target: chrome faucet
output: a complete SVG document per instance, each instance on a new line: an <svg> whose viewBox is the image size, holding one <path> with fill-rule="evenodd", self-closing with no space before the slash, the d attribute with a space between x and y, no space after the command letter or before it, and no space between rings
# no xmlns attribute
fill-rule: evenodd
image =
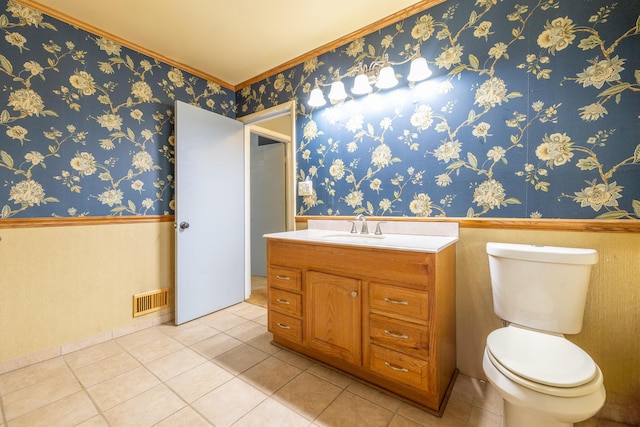
<svg viewBox="0 0 640 427"><path fill-rule="evenodd" d="M361 234L369 234L368 228L365 216L362 214L358 214L355 218L356 221L361 220L362 220L362 227L360 233Z"/></svg>

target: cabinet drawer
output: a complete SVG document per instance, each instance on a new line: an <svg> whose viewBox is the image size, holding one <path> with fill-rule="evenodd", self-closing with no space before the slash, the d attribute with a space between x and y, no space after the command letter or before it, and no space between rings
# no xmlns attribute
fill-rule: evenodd
<svg viewBox="0 0 640 427"><path fill-rule="evenodd" d="M371 311L389 316L422 324L427 324L428 318L428 292L377 283L371 283L370 290L370 303Z"/></svg>
<svg viewBox="0 0 640 427"><path fill-rule="evenodd" d="M269 288L269 308L288 315L301 316L302 314L302 295L274 288Z"/></svg>
<svg viewBox="0 0 640 427"><path fill-rule="evenodd" d="M295 342L302 343L302 320L273 311L268 312L269 331L274 334Z"/></svg>
<svg viewBox="0 0 640 427"><path fill-rule="evenodd" d="M428 328L425 326L420 326L375 315L371 315L369 326L370 339L372 343L392 348L395 350L419 357L424 358L428 358Z"/></svg>
<svg viewBox="0 0 640 427"><path fill-rule="evenodd" d="M371 345L369 368L374 372L386 377L420 389L426 390L429 386L428 379L428 362L411 356L374 345Z"/></svg>
<svg viewBox="0 0 640 427"><path fill-rule="evenodd" d="M268 282L270 286L275 286L280 288L301 291L301 275L300 270L271 265L270 264L268 274Z"/></svg>

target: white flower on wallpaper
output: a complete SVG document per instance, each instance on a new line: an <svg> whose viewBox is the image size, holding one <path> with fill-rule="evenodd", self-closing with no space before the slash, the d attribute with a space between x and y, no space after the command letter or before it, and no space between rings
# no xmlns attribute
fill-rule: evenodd
<svg viewBox="0 0 640 427"><path fill-rule="evenodd" d="M505 198L506 196L504 188L502 184L494 179L490 179L481 183L475 188L473 196L473 202L485 209L492 209L507 205Z"/></svg>
<svg viewBox="0 0 640 427"><path fill-rule="evenodd" d="M507 100L507 88L504 81L502 79L495 77L491 77L491 78L483 82L477 90L475 94L475 99L474 104L476 104L487 109L495 107L496 105L500 105Z"/></svg>
<svg viewBox="0 0 640 427"><path fill-rule="evenodd" d="M44 102L39 94L30 89L19 89L9 94L8 105L10 107L21 116L40 116L44 111Z"/></svg>
<svg viewBox="0 0 640 427"><path fill-rule="evenodd" d="M30 206L39 205L47 201L42 185L33 180L23 180L11 187L9 194L9 199L22 206ZM58 201L56 200L48 200L51 201Z"/></svg>
<svg viewBox="0 0 640 427"><path fill-rule="evenodd" d="M81 177L88 176L94 174L97 170L97 165L96 161L94 157L91 153L85 152L78 152L74 158L70 162L71 167L78 172Z"/></svg>
<svg viewBox="0 0 640 427"><path fill-rule="evenodd" d="M431 200L429 196L424 193L420 193L415 196L413 200L410 204L410 209L412 213L419 217L427 217L431 216L432 212Z"/></svg>
<svg viewBox="0 0 640 427"><path fill-rule="evenodd" d="M459 159L462 148L462 144L457 140L452 141L447 141L438 146L436 150L433 152L433 156L444 163L448 163L453 160Z"/></svg>
<svg viewBox="0 0 640 427"><path fill-rule="evenodd" d="M418 106L417 106L415 111L412 115L410 119L411 124L419 130L419 131L428 129L433 123L433 112L432 108L428 105L423 104Z"/></svg>
<svg viewBox="0 0 640 427"><path fill-rule="evenodd" d="M574 33L575 25L572 20L567 17L560 17L546 23L544 30L537 38L537 43L541 48L548 49L549 53L553 54L566 48L574 41L576 37Z"/></svg>
<svg viewBox="0 0 640 427"><path fill-rule="evenodd" d="M605 83L613 83L621 79L620 73L624 70L623 64L624 66L625 59L620 59L617 55L610 59L600 60L596 59L588 61L592 64L582 72L577 74L576 82L581 83L583 87L593 86L598 89L601 89Z"/></svg>
<svg viewBox="0 0 640 427"><path fill-rule="evenodd" d="M572 151L572 147L574 144L566 133L555 133L550 135L545 134L542 139L542 143L537 147L535 152L537 157L541 160L546 162L547 166L552 169L555 166L562 166L571 160L574 155Z"/></svg>
<svg viewBox="0 0 640 427"><path fill-rule="evenodd" d="M385 144L381 144L375 148L372 154L371 159L371 164L377 168L383 168L391 165L395 161L399 161L399 159L392 158L391 148Z"/></svg>
<svg viewBox="0 0 640 427"><path fill-rule="evenodd" d="M581 204L581 207L589 207L598 212L603 207L610 207L614 208L618 206L618 200L622 197L621 193L622 189L615 181L607 184L599 183L599 184L594 181L590 183L586 182L591 185L575 193L575 200Z"/></svg>

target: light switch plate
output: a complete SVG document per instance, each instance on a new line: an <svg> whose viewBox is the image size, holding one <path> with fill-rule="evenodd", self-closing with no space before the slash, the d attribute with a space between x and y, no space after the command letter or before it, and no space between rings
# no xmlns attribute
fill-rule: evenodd
<svg viewBox="0 0 640 427"><path fill-rule="evenodd" d="M309 196L313 194L312 182L309 180L310 181L306 181L298 182L298 195L301 196Z"/></svg>

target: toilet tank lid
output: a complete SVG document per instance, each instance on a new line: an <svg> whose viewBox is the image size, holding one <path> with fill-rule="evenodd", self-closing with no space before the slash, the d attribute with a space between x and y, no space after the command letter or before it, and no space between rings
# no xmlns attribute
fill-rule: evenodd
<svg viewBox="0 0 640 427"><path fill-rule="evenodd" d="M553 263L576 264L586 264L590 265L598 263L598 253L595 249L562 247L524 244L506 243L488 242L486 246L486 250L489 255L506 258L532 261Z"/></svg>

